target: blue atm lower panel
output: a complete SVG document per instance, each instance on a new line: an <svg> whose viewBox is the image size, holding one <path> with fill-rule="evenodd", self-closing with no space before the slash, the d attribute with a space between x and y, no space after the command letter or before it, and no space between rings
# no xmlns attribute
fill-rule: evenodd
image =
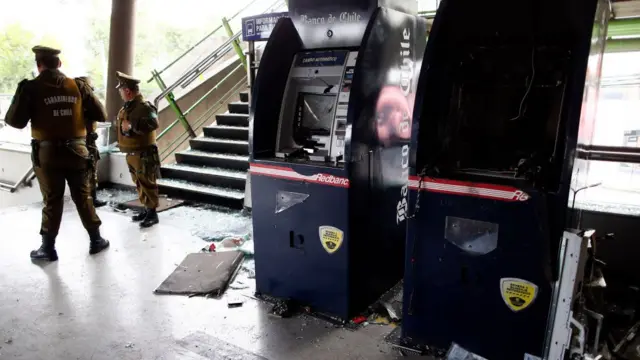
<svg viewBox="0 0 640 360"><path fill-rule="evenodd" d="M336 184L302 181L295 179L277 178L266 175L256 174L252 169L252 206L255 247L256 275L257 293L295 301L310 306L315 311L343 318L347 317L349 309L348 258L349 243L348 222L348 188Z"/></svg>
<svg viewBox="0 0 640 360"><path fill-rule="evenodd" d="M513 360L526 358L525 354L542 357L552 289L546 268L547 264L546 226L540 210L543 200L535 193L525 201L499 200L445 193L422 192L420 210L409 224L405 274L403 335L425 345L447 348L454 342L472 352L491 360ZM433 183L433 189L444 192L444 185ZM416 192L412 191L411 199L415 204Z"/></svg>

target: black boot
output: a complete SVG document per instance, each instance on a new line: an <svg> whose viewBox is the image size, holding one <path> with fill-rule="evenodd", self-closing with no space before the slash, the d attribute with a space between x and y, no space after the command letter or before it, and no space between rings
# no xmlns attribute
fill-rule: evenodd
<svg viewBox="0 0 640 360"><path fill-rule="evenodd" d="M148 210L144 209L132 217L132 221L137 222L143 221L146 217L147 215L147 211Z"/></svg>
<svg viewBox="0 0 640 360"><path fill-rule="evenodd" d="M93 189L91 194L93 199L93 203L95 208L101 207L106 205L106 202L104 201L99 200L97 196L96 191L97 190Z"/></svg>
<svg viewBox="0 0 640 360"><path fill-rule="evenodd" d="M58 261L58 257L57 253L55 249L55 237L47 235L42 235L42 244L39 249L31 251L30 256L32 260Z"/></svg>
<svg viewBox="0 0 640 360"><path fill-rule="evenodd" d="M159 219L157 214L156 209L147 209L146 212L146 216L142 222L140 223L140 227L143 228L147 228L159 223Z"/></svg>
<svg viewBox="0 0 640 360"><path fill-rule="evenodd" d="M89 252L91 255L96 254L109 247L110 245L109 241L101 237L100 232L99 230L97 230L89 232L90 240L90 248Z"/></svg>

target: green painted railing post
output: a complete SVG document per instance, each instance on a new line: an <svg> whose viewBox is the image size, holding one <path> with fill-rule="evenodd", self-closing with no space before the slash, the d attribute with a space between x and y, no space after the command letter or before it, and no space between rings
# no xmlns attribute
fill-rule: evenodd
<svg viewBox="0 0 640 360"><path fill-rule="evenodd" d="M177 115L179 120L191 138L195 138L196 136L195 132L191 127L182 111L176 101L174 96L172 92L169 92L165 97L171 107ZM153 77L156 81L161 90L163 91L167 88L159 73L155 69L152 72ZM164 131L160 134L163 136L167 131ZM161 136L158 136L159 139Z"/></svg>
<svg viewBox="0 0 640 360"><path fill-rule="evenodd" d="M246 70L247 64L246 57L243 51L239 41L238 39L237 39L232 42L232 44L241 61L245 68ZM225 29L229 37L233 37L235 35L234 34L227 19L223 17L222 21Z"/></svg>

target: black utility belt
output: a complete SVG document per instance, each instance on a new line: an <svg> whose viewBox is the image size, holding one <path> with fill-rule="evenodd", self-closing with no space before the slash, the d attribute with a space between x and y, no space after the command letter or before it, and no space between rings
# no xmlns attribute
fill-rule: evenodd
<svg viewBox="0 0 640 360"><path fill-rule="evenodd" d="M143 156L156 154L158 150L156 145L155 144L147 147L141 150L133 151L127 151L123 152L127 155L136 156Z"/></svg>
<svg viewBox="0 0 640 360"><path fill-rule="evenodd" d="M86 139L82 138L82 139L78 138L80 139L62 140L32 140L32 143L34 143L41 147L49 146L58 147L64 147L72 145L86 145Z"/></svg>

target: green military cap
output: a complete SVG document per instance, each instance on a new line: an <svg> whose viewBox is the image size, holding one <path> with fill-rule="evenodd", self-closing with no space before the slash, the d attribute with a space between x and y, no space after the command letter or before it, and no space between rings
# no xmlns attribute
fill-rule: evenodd
<svg viewBox="0 0 640 360"><path fill-rule="evenodd" d="M117 89L125 87L130 88L140 83L140 80L119 71L118 70L116 76L118 81L118 85L116 87Z"/></svg>
<svg viewBox="0 0 640 360"><path fill-rule="evenodd" d="M39 45L32 48L32 50L36 56L36 60L46 57L57 57L61 52L60 50L49 47Z"/></svg>

